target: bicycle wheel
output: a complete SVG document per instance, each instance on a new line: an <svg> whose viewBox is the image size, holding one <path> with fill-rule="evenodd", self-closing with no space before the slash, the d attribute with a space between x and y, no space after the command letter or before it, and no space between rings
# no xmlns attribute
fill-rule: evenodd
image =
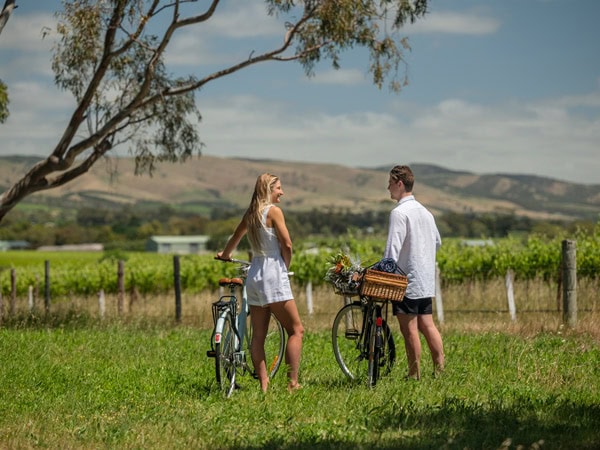
<svg viewBox="0 0 600 450"><path fill-rule="evenodd" d="M390 328L387 321L383 320L382 329L382 339L383 345L381 353L379 360L379 375L381 376L389 374L395 362L396 352L394 339Z"/></svg>
<svg viewBox="0 0 600 450"><path fill-rule="evenodd" d="M364 308L358 301L344 306L337 313L333 323L332 332L332 337L333 351L336 359L343 373L349 378L355 380L367 374L367 356L364 340L365 335L364 318Z"/></svg>
<svg viewBox="0 0 600 450"><path fill-rule="evenodd" d="M374 305L369 312L370 314L368 338L368 357L367 382L369 387L374 387L376 384L379 377L379 363L382 353L383 342L382 329L381 309L378 305Z"/></svg>
<svg viewBox="0 0 600 450"><path fill-rule="evenodd" d="M235 355L236 338L231 314L227 314L224 319L223 326L220 337L215 345L215 358L216 380L222 390L228 398L235 388L236 378Z"/></svg>
<svg viewBox="0 0 600 450"><path fill-rule="evenodd" d="M281 364L284 357L285 345L285 333L283 327L274 314L271 314L269 325L265 342L265 359L268 376L271 380L275 376ZM244 343L247 365L253 376L256 376L253 365L250 350L252 335L252 327L249 313L247 321L246 336Z"/></svg>
<svg viewBox="0 0 600 450"><path fill-rule="evenodd" d="M369 352L367 376L367 382L370 387L374 387L381 376L389 373L395 361L395 343L387 322L381 316L381 307L377 304L371 311L371 317L370 324L371 330L369 334Z"/></svg>

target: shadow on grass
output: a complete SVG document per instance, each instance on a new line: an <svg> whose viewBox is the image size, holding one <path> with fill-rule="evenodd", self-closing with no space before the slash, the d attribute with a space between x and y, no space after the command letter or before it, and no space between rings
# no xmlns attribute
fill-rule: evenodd
<svg viewBox="0 0 600 450"><path fill-rule="evenodd" d="M570 401L555 401L550 399L544 404L521 399L508 407L470 404L460 399L449 399L442 405L420 412L409 403L404 405L388 405L373 413L367 423L364 442L325 438L317 433L313 434L309 432L291 443L290 438L278 437L260 445L261 449L278 449L282 450L303 449L368 449L375 448L383 450L476 449L563 449L594 450L600 448L600 405L577 405ZM259 448L255 446L235 447L250 450ZM379 439L372 438L378 435Z"/></svg>

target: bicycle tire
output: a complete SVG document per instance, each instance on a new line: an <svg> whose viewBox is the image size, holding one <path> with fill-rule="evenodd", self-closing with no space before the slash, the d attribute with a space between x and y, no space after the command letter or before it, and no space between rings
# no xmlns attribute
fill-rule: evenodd
<svg viewBox="0 0 600 450"><path fill-rule="evenodd" d="M364 351L364 332L363 325L364 307L358 302L354 302L344 306L337 313L332 326L332 338L333 350L336 360L344 375L353 380L358 380L362 375L360 374L366 374L366 357Z"/></svg>
<svg viewBox="0 0 600 450"><path fill-rule="evenodd" d="M377 323L379 317L381 317L381 308L377 305L373 305L373 307L369 309L370 317L368 323L369 328L368 339L368 350L367 381L368 387L375 387L376 384L379 377L379 365L383 350L383 327L382 322L379 326Z"/></svg>
<svg viewBox="0 0 600 450"><path fill-rule="evenodd" d="M274 314L270 316L269 327L265 341L265 362L269 379L272 379L277 373L281 365L284 355L286 342L285 333L283 327ZM244 342L245 352L247 365L253 376L256 377L250 351L252 335L252 327L250 317L250 313L248 316L246 330L246 336Z"/></svg>
<svg viewBox="0 0 600 450"><path fill-rule="evenodd" d="M227 398L231 395L236 385L236 364L235 357L236 337L231 314L227 313L224 318L220 339L215 345L215 360L216 382Z"/></svg>
<svg viewBox="0 0 600 450"><path fill-rule="evenodd" d="M377 380L390 373L395 362L396 354L395 342L390 328L386 320L383 318L381 332L382 330L382 346L378 358Z"/></svg>
<svg viewBox="0 0 600 450"><path fill-rule="evenodd" d="M356 301L342 307L337 313L332 326L332 340L334 356L344 375L352 380L362 380L368 377L368 342L364 342L367 334L363 329L363 317L367 307ZM396 355L394 339L387 322L383 319L382 326L383 349L379 358L378 377L389 373L394 364Z"/></svg>

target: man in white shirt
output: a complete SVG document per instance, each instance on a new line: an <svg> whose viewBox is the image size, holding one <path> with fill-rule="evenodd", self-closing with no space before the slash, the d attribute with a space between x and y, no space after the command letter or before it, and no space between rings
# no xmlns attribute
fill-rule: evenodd
<svg viewBox="0 0 600 450"><path fill-rule="evenodd" d="M408 363L408 379L420 379L421 346L419 331L424 335L431 353L435 374L444 370L444 355L442 338L433 320L432 313L432 299L435 295L436 250L441 246L441 239L433 215L412 195L414 176L409 166L396 165L390 172L388 188L391 198L399 202L390 214L388 235L384 257L394 259L400 268L408 276L408 284L403 302L393 302L393 312L397 317L404 340Z"/></svg>

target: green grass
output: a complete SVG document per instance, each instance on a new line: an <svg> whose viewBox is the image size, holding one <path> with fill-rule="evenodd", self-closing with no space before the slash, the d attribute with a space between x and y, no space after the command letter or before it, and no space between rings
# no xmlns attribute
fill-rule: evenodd
<svg viewBox="0 0 600 450"><path fill-rule="evenodd" d="M541 333L531 337L488 332L474 334L448 330L444 335L448 370L439 378L432 378L428 351L423 353L424 377L420 382L403 381L405 365L403 348L395 330L399 360L394 370L373 389L347 381L335 363L327 330L306 333L301 373L302 391L287 393L284 370L278 374L266 395L261 394L256 382L248 376L242 379L242 389L225 401L214 383L214 365L206 356L211 332L191 327L144 323L130 324L119 323L101 324L90 319L78 318L54 323L11 323L0 329L0 448L246 448L284 448L482 449L509 448L589 449L600 446L600 350L596 341L584 334L568 335Z"/></svg>

